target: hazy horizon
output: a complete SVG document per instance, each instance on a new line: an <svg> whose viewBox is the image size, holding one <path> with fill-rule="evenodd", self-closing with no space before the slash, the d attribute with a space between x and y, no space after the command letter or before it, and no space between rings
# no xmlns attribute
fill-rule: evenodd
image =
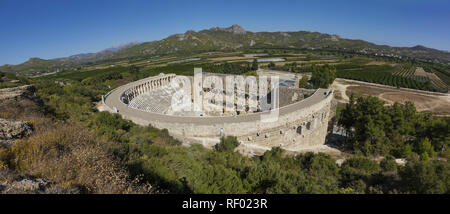
<svg viewBox="0 0 450 214"><path fill-rule="evenodd" d="M443 1L398 1L394 2L384 1L361 2L347 1L345 5L329 1L317 1L313 3L292 2L250 1L205 2L201 1L183 2L170 1L158 2L131 1L127 2L111 1L97 1L90 3L86 1L67 1L61 2L48 0L36 2L10 1L0 2L0 17L3 21L0 26L4 31L0 36L0 64L20 64L33 57L51 59L86 53L93 53L122 44L135 41L144 42L159 40L171 35L189 30L197 31L214 27L228 27L234 24L239 24L249 31L256 32L298 31L302 30L339 35L343 38L364 40L375 44L399 47L410 47L418 45L445 51L450 51L450 30L444 26L450 21L450 16L447 12L450 3Z"/></svg>

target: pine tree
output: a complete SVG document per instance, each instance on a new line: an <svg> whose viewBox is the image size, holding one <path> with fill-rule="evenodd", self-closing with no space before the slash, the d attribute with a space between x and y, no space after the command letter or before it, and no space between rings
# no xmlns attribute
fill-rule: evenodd
<svg viewBox="0 0 450 214"><path fill-rule="evenodd" d="M258 70L258 64L256 59L254 59L252 65L252 70Z"/></svg>

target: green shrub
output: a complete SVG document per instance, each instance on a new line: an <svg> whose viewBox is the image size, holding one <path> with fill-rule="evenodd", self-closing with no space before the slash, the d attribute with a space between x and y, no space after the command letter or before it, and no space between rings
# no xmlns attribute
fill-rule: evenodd
<svg viewBox="0 0 450 214"><path fill-rule="evenodd" d="M215 148L216 148L217 151L222 152L233 152L235 148L239 146L239 143L236 137L232 136L226 136L228 137L223 137L220 139L220 143L216 144Z"/></svg>

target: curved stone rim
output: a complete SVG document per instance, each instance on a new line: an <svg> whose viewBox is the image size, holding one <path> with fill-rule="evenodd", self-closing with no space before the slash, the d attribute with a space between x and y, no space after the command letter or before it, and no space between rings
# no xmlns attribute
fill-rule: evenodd
<svg viewBox="0 0 450 214"><path fill-rule="evenodd" d="M244 115L226 116L185 116L169 115L141 110L128 107L127 105L120 100L123 93L131 87L137 86L143 82L156 79L167 76L167 75L159 75L150 77L132 82L118 87L112 90L102 97L102 103L107 107L109 111L114 112L113 107L117 109L119 114L133 117L143 119L147 121L162 121L176 123L214 124L233 123L256 121L260 119L261 115L268 114L270 112L258 112ZM332 94L332 90L319 88L310 96L302 100L279 108L279 116L287 114L303 108L311 107L322 102L329 96ZM174 74L167 74L170 75Z"/></svg>

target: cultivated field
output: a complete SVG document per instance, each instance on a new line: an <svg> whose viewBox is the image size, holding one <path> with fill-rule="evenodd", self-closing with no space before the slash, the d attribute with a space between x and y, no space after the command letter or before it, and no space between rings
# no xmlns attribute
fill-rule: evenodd
<svg viewBox="0 0 450 214"><path fill-rule="evenodd" d="M431 92L403 89L398 89L386 86L344 80L336 79L332 87L335 91L336 100L341 103L346 103L353 92L365 96L375 96L386 102L386 105L390 105L395 102L399 102L403 103L407 101L410 101L414 103L418 111L425 112L430 112L436 115L445 116L450 116L450 94L430 93Z"/></svg>

